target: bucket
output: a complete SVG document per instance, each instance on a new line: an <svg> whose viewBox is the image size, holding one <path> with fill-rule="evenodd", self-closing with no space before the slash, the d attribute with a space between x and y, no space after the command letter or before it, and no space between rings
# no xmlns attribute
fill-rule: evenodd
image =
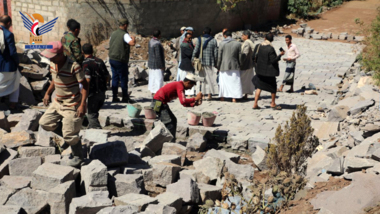
<svg viewBox="0 0 380 214"><path fill-rule="evenodd" d="M216 118L216 114L209 112L205 112L203 113L202 114L202 120L203 126L208 127L212 127Z"/></svg>
<svg viewBox="0 0 380 214"><path fill-rule="evenodd" d="M198 125L201 118L201 114L199 113L189 111L187 115L188 119L188 124L193 126Z"/></svg>
<svg viewBox="0 0 380 214"><path fill-rule="evenodd" d="M146 106L144 107L145 117L147 119L156 119L156 113L151 106Z"/></svg>
<svg viewBox="0 0 380 214"><path fill-rule="evenodd" d="M127 107L129 117L134 118L140 117L139 116L142 109L142 107L138 104L128 104Z"/></svg>

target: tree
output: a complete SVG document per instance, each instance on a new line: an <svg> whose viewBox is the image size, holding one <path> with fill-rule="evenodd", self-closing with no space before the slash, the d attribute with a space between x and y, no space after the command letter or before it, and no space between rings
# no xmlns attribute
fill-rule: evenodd
<svg viewBox="0 0 380 214"><path fill-rule="evenodd" d="M219 4L220 8L224 11L226 12L230 10L235 8L236 7L238 3L243 2L252 1L254 0L217 0L217 4Z"/></svg>

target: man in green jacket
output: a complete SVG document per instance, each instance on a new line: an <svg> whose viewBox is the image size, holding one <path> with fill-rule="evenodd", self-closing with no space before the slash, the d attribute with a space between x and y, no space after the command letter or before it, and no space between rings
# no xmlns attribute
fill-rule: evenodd
<svg viewBox="0 0 380 214"><path fill-rule="evenodd" d="M78 62L81 66L84 59L84 56L81 49L81 40L78 36L80 32L80 23L73 19L71 19L67 22L67 26L69 30L69 32L64 35L61 40L61 42L64 48L64 55L68 57L74 62Z"/></svg>
<svg viewBox="0 0 380 214"><path fill-rule="evenodd" d="M109 61L111 66L112 74L112 86L113 98L112 102L120 102L118 95L118 89L119 81L121 82L122 94L123 94L122 98L122 102L129 102L128 85L128 73L129 75L128 66L130 54L130 46L134 46L136 42L134 36L130 36L127 30L129 22L126 18L119 19L119 28L111 34L109 45Z"/></svg>

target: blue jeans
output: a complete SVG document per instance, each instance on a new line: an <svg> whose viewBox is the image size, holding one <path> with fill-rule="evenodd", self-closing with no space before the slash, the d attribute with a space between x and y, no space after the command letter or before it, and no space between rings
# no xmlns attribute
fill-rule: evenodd
<svg viewBox="0 0 380 214"><path fill-rule="evenodd" d="M121 82L121 86L122 90L123 98L129 98L128 91L128 77L129 73L128 68L128 64L113 60L110 59L109 61L111 66L112 74L112 86L113 98L117 98L118 96L118 91L119 81Z"/></svg>

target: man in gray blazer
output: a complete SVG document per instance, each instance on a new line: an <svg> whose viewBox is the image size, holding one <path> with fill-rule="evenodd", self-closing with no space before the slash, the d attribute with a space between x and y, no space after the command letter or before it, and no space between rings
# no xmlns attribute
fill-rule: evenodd
<svg viewBox="0 0 380 214"><path fill-rule="evenodd" d="M219 77L219 96L223 102L225 97L232 98L232 102L236 102L236 99L242 98L242 87L240 78L241 52L241 44L232 38L232 33L228 30L223 34L227 37L221 42L221 46L219 47L217 68L220 70Z"/></svg>

